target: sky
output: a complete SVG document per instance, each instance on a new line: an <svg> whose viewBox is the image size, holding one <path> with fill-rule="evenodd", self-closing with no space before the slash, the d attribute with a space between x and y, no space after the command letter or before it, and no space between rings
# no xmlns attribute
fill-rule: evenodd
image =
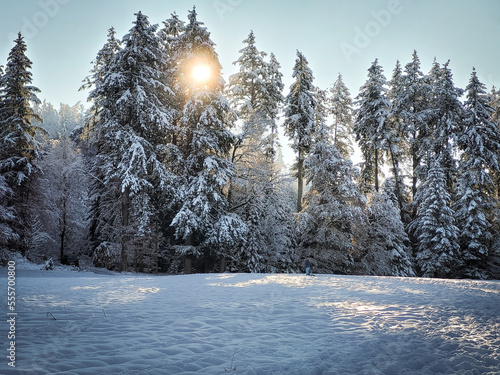
<svg viewBox="0 0 500 375"><path fill-rule="evenodd" d="M297 49L306 56L315 77L315 84L323 89L329 88L341 74L353 97L358 94L360 86L366 81L368 68L377 57L388 80L398 59L403 66L410 61L414 49L418 52L424 74L429 71L434 58L443 64L449 59L456 86L465 89L474 65L480 78L490 90L492 84L500 88L500 50L497 39L500 34L500 1L492 0L242 0L0 0L0 65L4 65L19 30L24 36L28 47L27 54L32 61L33 84L41 90L39 97L52 103L56 108L62 103L73 105L80 100L85 105L88 91L77 91L92 67L91 62L105 42L108 28L114 26L118 37L125 35L132 26L137 10L148 16L150 22L159 24L175 12L186 22L188 12L195 4L199 21L204 22L215 43L226 81L237 69L232 63L237 59L244 40L252 29L255 33L257 49L268 53L273 52L281 64L286 95L293 80L291 76Z"/></svg>

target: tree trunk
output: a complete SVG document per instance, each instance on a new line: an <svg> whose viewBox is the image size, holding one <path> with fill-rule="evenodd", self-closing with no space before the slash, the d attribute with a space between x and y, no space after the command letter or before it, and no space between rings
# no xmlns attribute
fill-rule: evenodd
<svg viewBox="0 0 500 375"><path fill-rule="evenodd" d="M185 262L184 273L187 274L191 274L192 272L192 260L191 256L187 255L185 257ZM194 240L193 235L192 233L188 235L185 240L185 245L188 246L193 246L194 244Z"/></svg>
<svg viewBox="0 0 500 375"><path fill-rule="evenodd" d="M297 212L301 212L302 211L302 207L303 185L303 166L304 162L302 154L302 150L299 149L298 156L297 170L298 186L297 208Z"/></svg>
<svg viewBox="0 0 500 375"><path fill-rule="evenodd" d="M129 230L130 203L129 188L126 188L122 198L122 219L121 254L121 270L123 271L127 270L128 266L128 249L130 241Z"/></svg>

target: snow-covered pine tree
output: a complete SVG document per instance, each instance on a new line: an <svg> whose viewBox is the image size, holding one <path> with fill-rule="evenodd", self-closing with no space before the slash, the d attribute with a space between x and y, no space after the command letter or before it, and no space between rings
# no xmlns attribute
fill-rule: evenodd
<svg viewBox="0 0 500 375"><path fill-rule="evenodd" d="M315 118L316 100L313 82L313 72L309 67L307 59L301 52L297 51L297 57L292 76L295 80L290 87L290 91L285 100L285 118L284 125L285 133L291 141L292 148L297 154L295 166L298 183L297 212L302 211L302 199L304 188L304 162L314 145L317 129Z"/></svg>
<svg viewBox="0 0 500 375"><path fill-rule="evenodd" d="M266 54L255 47L255 37L252 31L244 42L248 45L240 51L241 55L235 64L239 65L239 72L231 76L227 92L237 115L242 124L242 130L232 152L232 159L236 165L236 172L231 184L230 197L231 206L236 207L235 212L240 215L249 228L247 237L241 239L231 255L229 267L233 270L257 272L284 269L290 264L288 253L290 248L290 216L284 215L287 206L283 200L281 182L283 178L275 164L277 128L276 122L279 106L283 99L281 92L283 88L279 64L272 54L269 63L265 61ZM282 257L289 259L283 261Z"/></svg>
<svg viewBox="0 0 500 375"><path fill-rule="evenodd" d="M385 141L385 133L387 133L390 104L389 98L387 97L386 88L387 81L383 74L383 70L376 59L372 64L368 70L368 78L364 85L360 88L360 92L356 98L358 107L355 113L356 117L354 127L355 134L363 155L364 161L361 174L361 189L363 193L370 193L373 189L378 192L380 185L379 178L381 174L380 170L383 163L384 152L389 148Z"/></svg>
<svg viewBox="0 0 500 375"><path fill-rule="evenodd" d="M360 261L360 272L364 274L394 276L415 276L414 266L411 254L410 242L403 223L401 217L398 206L398 200L394 192L396 187L395 181L391 178L385 180L380 193L373 194L367 207L367 214L369 225L364 228L363 238L360 242L363 249L361 253L365 254Z"/></svg>
<svg viewBox="0 0 500 375"><path fill-rule="evenodd" d="M495 206L493 173L500 171L500 132L498 126L491 119L494 109L489 105L490 99L484 84L480 82L474 69L466 89L467 99L464 104L466 112L464 121L457 139L458 145L461 151L460 168L460 173L457 184L457 189L453 208L456 213L456 219L460 234L461 255L464 262L464 276L478 278L486 278L486 263L492 242L491 223L494 213Z"/></svg>
<svg viewBox="0 0 500 375"><path fill-rule="evenodd" d="M105 231L107 233L112 231L112 224L106 222L105 216L101 216L101 212L106 212L105 205L101 206L101 202L108 202L109 205L114 201L115 197L112 189L107 189L104 185L104 181L103 171L100 166L100 159L98 156L106 147L106 135L101 128L103 123L100 119L100 114L106 103L106 96L103 96L105 91L100 87L104 85L104 78L108 71L116 55L121 48L121 41L116 38L116 32L112 26L108 31L107 40L92 63L93 65L89 75L85 80L80 90L91 89L88 98L91 105L85 120L83 132L81 136L82 140L86 141L85 145L86 167L92 177L90 184L90 226L89 230L91 246L92 250L96 249L103 240ZM108 242L112 239L108 236Z"/></svg>
<svg viewBox="0 0 500 375"><path fill-rule="evenodd" d="M441 157L432 161L426 179L419 185L416 196L417 217L409 224L409 229L418 241L415 258L418 271L423 277L448 277L457 275L457 271L461 264L460 253L460 247L458 243L459 231L455 224L454 213L450 206L451 202L451 195L447 189L446 176L441 163Z"/></svg>
<svg viewBox="0 0 500 375"><path fill-rule="evenodd" d="M429 136L428 119L430 117L429 100L431 96L430 87L428 80L421 71L421 65L420 60L415 50L412 55L412 61L406 64L404 69L399 89L397 86L399 79L395 80L393 85L391 99L392 102L391 113L397 120L401 122L401 132L406 135L406 142L409 148L409 154L412 184L411 185L411 199L414 200L419 182L425 177L425 173L420 173L420 167L422 159L426 149L428 149L427 141ZM440 67L438 63L434 61L435 68L439 71ZM414 216L415 212L411 215Z"/></svg>
<svg viewBox="0 0 500 375"><path fill-rule="evenodd" d="M32 74L30 70L33 64L26 55L27 46L20 32L9 54L5 71L1 78L0 86L0 173L12 191L11 195L7 193L8 200L4 207L13 207L17 216L11 223L14 234L17 241L10 243L10 248L24 254L29 249L32 221L35 217L30 204L30 195L39 170L37 163L40 155L40 144L36 138L38 133L44 133L43 129L33 124L35 120L40 121L40 117L35 113L32 107L32 103L39 103L36 93L41 91L32 85Z"/></svg>
<svg viewBox="0 0 500 375"><path fill-rule="evenodd" d="M162 143L171 131L174 114L167 104L172 91L165 83L164 58L164 51L156 34L157 26L149 24L148 17L139 12L132 28L122 39L123 48L118 51L107 65L103 76L98 78L89 97L99 101L100 111L96 125L96 163L94 176L106 187L105 191L99 190L99 216L98 231L101 237L100 241L119 243L121 247L121 269L127 269L131 264L137 269L149 268L156 255L147 253L146 249L156 249L158 213L157 196L161 196L170 186L168 184L173 178L163 162Z"/></svg>
<svg viewBox="0 0 500 375"><path fill-rule="evenodd" d="M265 82L266 91L266 95L264 99L265 105L265 110L267 115L269 131L270 132L267 138L265 153L267 157L275 158L277 154L277 149L279 145L277 141L278 135L278 128L277 121L281 106L284 100L283 93L284 85L282 81L282 74L280 71L281 66L273 53L270 53L270 57L267 66L267 74Z"/></svg>
<svg viewBox="0 0 500 375"><path fill-rule="evenodd" d="M353 132L353 102L348 89L344 83L341 74L339 73L338 78L330 89L329 106L329 111L333 118L333 122L331 127L332 141L343 157L348 158L354 153L352 136Z"/></svg>
<svg viewBox="0 0 500 375"><path fill-rule="evenodd" d="M223 96L224 81L221 76L221 67L209 32L198 19L194 8L188 15L189 20L183 34L179 36L179 81L186 96L180 123L179 147L183 156L183 165L182 184L179 189L180 207L171 224L175 231L176 238L183 241L184 245L178 248L186 255L186 272L191 272L191 256L203 258L206 271L210 266L210 262L224 255L228 248L238 239L246 235L246 226L237 215L230 213L227 198L227 189L228 183L234 172L234 164L227 158L234 142L234 137L229 130L228 115L230 111L229 103ZM192 72L197 69L210 70L210 77L205 76L203 80L193 79Z"/></svg>
<svg viewBox="0 0 500 375"><path fill-rule="evenodd" d="M500 131L500 90L496 90L495 86L493 86L490 93L490 104L494 111L491 116L491 120L497 127ZM493 172L494 176L495 191L495 195L498 202L497 203L500 209L500 172Z"/></svg>
<svg viewBox="0 0 500 375"><path fill-rule="evenodd" d="M388 96L391 102L390 113L388 120L387 132L385 134L385 141L387 145L394 185L394 191L397 201L397 205L402 220L406 222L408 216L405 203L407 203L406 194L406 187L404 181L404 163L408 158L408 136L404 134L403 129L406 128L404 124L403 111L401 100L405 94L404 77L400 63L398 60L389 84Z"/></svg>
<svg viewBox="0 0 500 375"><path fill-rule="evenodd" d="M349 273L353 271L354 257L356 252L354 236L356 231L355 226L361 227L365 224L362 207L365 203L365 198L359 191L355 181L358 174L351 161L344 158L334 145L330 144L325 129L321 127L316 135L316 142L304 164L307 182L310 186L310 190L304 195L304 210L299 214L297 232L301 248L306 252L306 256L315 259L315 267L319 272L332 273Z"/></svg>
<svg viewBox="0 0 500 375"><path fill-rule="evenodd" d="M458 170L454 157L457 140L457 134L459 133L465 113L463 106L459 99L463 93L462 89L455 87L448 60L437 73L434 66L430 74L432 87L431 104L431 116L430 120L431 128L426 143L430 146L424 159L427 169L435 158L441 158L441 165L445 174L448 190L452 193Z"/></svg>

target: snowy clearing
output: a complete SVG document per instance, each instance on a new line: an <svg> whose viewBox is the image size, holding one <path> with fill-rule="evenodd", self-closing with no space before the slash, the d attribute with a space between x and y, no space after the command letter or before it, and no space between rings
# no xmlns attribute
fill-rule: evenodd
<svg viewBox="0 0 500 375"><path fill-rule="evenodd" d="M181 276L148 276L132 274L101 274L63 270L46 271L18 269L16 275L16 368L12 369L4 355L0 367L1 374L122 374L335 374L498 374L500 366L500 282L485 281L322 275L315 276L268 274L201 274ZM4 348L7 343L8 324L4 322L0 332ZM7 269L1 268L1 280L7 280ZM0 295L3 301L8 301L5 286ZM7 303L2 301L3 316L7 316Z"/></svg>

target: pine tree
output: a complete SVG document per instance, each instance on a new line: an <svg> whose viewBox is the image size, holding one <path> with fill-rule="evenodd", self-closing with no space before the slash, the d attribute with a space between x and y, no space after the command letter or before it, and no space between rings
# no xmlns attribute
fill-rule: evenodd
<svg viewBox="0 0 500 375"><path fill-rule="evenodd" d="M343 157L334 145L329 144L325 131L320 129L319 133L324 135L319 137L318 141L314 146L305 162L306 176L310 189L304 197L304 210L299 214L298 235L302 247L308 249L311 253L306 255L315 259L318 269L322 272L335 272L348 273L352 271L354 259L353 254L357 251L354 238L357 226L361 227L364 222L362 207L366 200L360 193L355 182L357 171L353 166L351 162Z"/></svg>
<svg viewBox="0 0 500 375"><path fill-rule="evenodd" d="M500 90L497 91L494 85L491 90L490 97L490 104L493 109L493 112L491 116L491 120L497 127L500 132ZM494 176L495 190L495 195L497 199L497 204L500 205L500 172L493 172Z"/></svg>
<svg viewBox="0 0 500 375"><path fill-rule="evenodd" d="M494 210L494 183L492 174L499 171L500 133L498 126L491 119L494 110L489 104L490 98L486 91L485 85L480 82L474 68L467 88L467 99L465 103L466 114L463 126L457 140L461 153L460 169L461 173L458 179L454 208L456 215L457 225L460 230L460 239L462 258L465 263L465 275L469 277L485 277L486 262L491 244L491 220Z"/></svg>
<svg viewBox="0 0 500 375"><path fill-rule="evenodd" d="M360 92L357 98L358 109L356 111L356 117L354 129L356 135L356 139L359 143L364 159L361 180L362 191L366 193L370 192L373 188L378 192L380 187L379 177L381 173L380 169L383 164L383 155L388 146L384 140L387 131L390 103L386 93L386 79L383 74L383 70L376 59L368 70L368 78L365 84L360 88Z"/></svg>
<svg viewBox="0 0 500 375"><path fill-rule="evenodd" d="M19 33L14 46L9 54L5 72L1 78L0 90L0 173L12 191L10 198L4 208L12 206L17 214L16 220L12 220L13 230L18 240L10 248L20 251L24 254L29 249L30 229L34 215L30 206L30 194L39 169L37 164L40 154L40 145L36 138L38 133L43 133L43 129L33 124L34 120L41 121L40 117L33 110L32 103L40 103L35 94L41 90L31 85L33 79L30 70L32 63L26 56L27 47L21 34Z"/></svg>
<svg viewBox="0 0 500 375"><path fill-rule="evenodd" d="M405 230L398 207L398 200L394 192L396 187L395 181L389 178L385 180L381 192L374 194L371 198L367 210L369 225L364 228L365 234L361 243L365 254L360 261L363 274L383 275L392 276L415 276L411 254L410 242Z"/></svg>
<svg viewBox="0 0 500 375"><path fill-rule="evenodd" d="M313 83L313 74L304 55L298 51L292 77L296 79L291 86L290 91L285 100L285 119L284 123L285 133L292 142L292 148L297 154L295 168L297 172L298 187L297 208L297 212L302 211L302 198L304 187L304 162L314 144L314 140L316 132L315 114L316 102Z"/></svg>
<svg viewBox="0 0 500 375"><path fill-rule="evenodd" d="M94 61L90 74L85 80L80 90L91 89L87 100L92 103L85 121L83 132L81 139L86 141L86 168L92 177L90 188L90 226L89 231L92 249L96 249L104 239L104 232L109 232L112 227L112 223L107 223L105 217L101 213L106 213L105 205L101 206L101 202L108 201L108 204L116 200L112 189L108 189L104 184L104 171L100 166L100 158L96 156L101 153L106 147L106 136L101 127L103 123L100 121L100 114L106 104L107 99L103 91L104 79L116 55L121 50L121 41L116 38L116 32L112 26L108 31L107 41L98 53ZM110 236L107 236L107 241L111 241Z"/></svg>
<svg viewBox="0 0 500 375"><path fill-rule="evenodd" d="M268 125L270 132L266 143L267 145L265 152L267 157L275 157L277 153L277 149L279 145L277 141L278 135L278 128L277 121L281 106L284 100L282 92L284 88L284 85L282 81L282 74L280 71L281 66L273 53L271 53L267 67L265 86L266 88L265 105L268 122Z"/></svg>
<svg viewBox="0 0 500 375"><path fill-rule="evenodd" d="M462 104L459 99L463 93L462 89L455 87L448 60L443 66L437 74L432 72L431 77L433 80L431 107L432 108L431 127L428 142L430 149L426 156L426 162L428 166L435 158L440 158L445 174L448 188L451 193L453 189L457 173L456 163L454 159L455 147L457 140L457 135L461 128L464 115L464 109Z"/></svg>
<svg viewBox="0 0 500 375"><path fill-rule="evenodd" d="M409 156L411 164L411 176L412 180L411 189L411 197L414 201L419 182L425 177L425 173L422 174L420 168L425 151L428 148L426 143L429 135L428 123L430 116L429 99L431 95L430 88L430 84L422 72L420 60L416 51L414 51L412 57L412 61L406 64L401 81L397 77L394 83L394 88L395 92L391 95L392 101L392 113L396 120L401 122L401 133L407 135L407 141L409 149ZM434 60L434 66L438 71L441 66Z"/></svg>
<svg viewBox="0 0 500 375"><path fill-rule="evenodd" d="M407 215L405 209L405 191L404 176L402 168L408 148L407 144L407 140L403 133L404 122L400 105L400 99L403 95L405 90L403 81L404 79L400 63L398 60L390 82L390 88L388 92L388 96L391 102L390 112L390 116L387 121L387 130L384 134L384 142L386 146L388 155L390 159L391 167L394 180L394 193L397 199L397 205L403 220Z"/></svg>
<svg viewBox="0 0 500 375"><path fill-rule="evenodd" d="M279 183L282 178L275 164L278 109L283 99L281 92L283 88L279 64L272 53L269 62L265 61L266 54L256 48L254 35L252 31L247 39L242 42L248 44L240 51L241 55L235 63L240 67L239 72L231 76L228 88L229 97L242 126L242 130L232 152L232 159L236 165L236 172L231 184L230 201L236 212L245 222L249 228L247 237L241 239L231 256L231 270L258 272L266 270L276 270L279 266L277 260L288 253L290 230L289 220L283 215L283 203ZM281 262L281 269L286 269L288 261Z"/></svg>
<svg viewBox="0 0 500 375"><path fill-rule="evenodd" d="M344 158L349 158L353 153L353 142L352 138L353 128L353 103L348 89L343 82L341 73L339 74L337 79L330 89L330 102L329 100L330 113L333 117L332 130L332 141Z"/></svg>
<svg viewBox="0 0 500 375"><path fill-rule="evenodd" d="M419 187L416 195L417 215L408 227L418 241L418 246L416 256L416 263L421 275L425 277L447 277L456 275L460 262L460 247L458 243L459 230L455 224L454 213L450 206L451 196L447 188L446 176L441 163L441 157L432 162L426 178Z"/></svg>
<svg viewBox="0 0 500 375"><path fill-rule="evenodd" d="M209 33L201 22L197 21L197 15L194 8L188 15L189 22L186 26L185 32L179 38L179 47L182 52L178 63L181 69L179 78L186 94L180 125L182 130L180 135L179 146L183 156L183 165L182 184L179 191L181 205L171 224L175 231L176 239L184 241L184 246L179 248L186 256L186 271L191 272L191 256L204 257L206 269L209 260L221 257L227 249L234 243L235 239L245 235L245 226L238 216L230 213L226 193L226 187L234 172L234 164L227 158L234 142L234 137L229 131L228 114L230 110L229 103L222 95L224 82L220 76L221 67ZM203 64L211 70L211 79L206 82L197 82L190 79L190 69L196 68L197 64Z"/></svg>
<svg viewBox="0 0 500 375"><path fill-rule="evenodd" d="M119 243L121 247L121 269L127 269L130 264L137 269L145 267L156 254L144 254L146 248L157 248L155 242L159 207L155 206L156 199L167 187L165 183L172 180L172 176L163 163L162 144L172 128L173 113L165 105L172 91L164 82L163 51L159 39L156 35L157 25L150 25L146 16L139 12L132 28L122 40L124 46L114 56L107 66L104 75L96 81L95 86L89 97L98 100L101 107L95 132L96 146L96 160L95 175L106 188L100 195L99 230L103 241Z"/></svg>

